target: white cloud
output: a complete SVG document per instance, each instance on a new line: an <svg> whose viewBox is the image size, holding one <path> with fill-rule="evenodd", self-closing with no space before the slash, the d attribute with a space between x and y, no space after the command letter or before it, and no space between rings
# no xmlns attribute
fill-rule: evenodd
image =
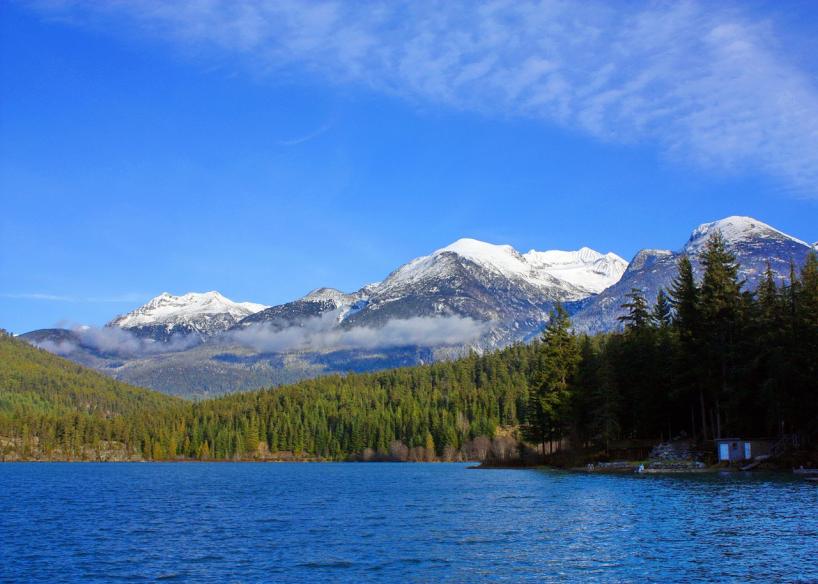
<svg viewBox="0 0 818 584"><path fill-rule="evenodd" d="M358 327L343 329L337 326L336 313L332 312L319 317L307 319L301 325L282 328L274 323L260 323L229 333L230 339L240 345L262 352L322 351L333 350L372 349L417 345L429 347L462 345L474 341L486 332L488 324L468 318L456 317L417 317L391 320L381 327Z"/></svg>
<svg viewBox="0 0 818 584"><path fill-rule="evenodd" d="M37 6L76 23L122 22L141 33L167 38L187 49L211 49L241 56L253 68L263 73L291 68L316 74L337 83L356 83L405 98L494 115L525 117L570 128L610 143L654 143L670 156L708 169L731 172L760 171L776 177L795 192L818 196L818 94L813 75L792 61L771 40L777 36L771 25L741 12L741 6L699 2L659 3L621 3L502 0L478 3L458 2L253 2L246 0L192 0L175 2L48 2Z"/></svg>
<svg viewBox="0 0 818 584"><path fill-rule="evenodd" d="M76 343L69 341L56 341L47 340L39 342L33 343L37 347L57 355L64 356L72 354L79 348Z"/></svg>
<svg viewBox="0 0 818 584"><path fill-rule="evenodd" d="M196 335L176 335L166 342L159 342L139 337L131 332L117 327L105 327L73 326L68 328L74 333L74 338L60 341L46 340L35 344L41 348L60 355L67 355L81 349L92 349L103 353L132 358L154 354L182 351L202 342Z"/></svg>
<svg viewBox="0 0 818 584"><path fill-rule="evenodd" d="M367 350L407 346L442 347L460 346L474 341L488 331L489 323L461 317L419 317L391 320L379 328L368 327L340 328L337 324L338 312L329 312L319 317L305 319L296 326L289 326L282 323L258 323L242 329L224 332L221 339L260 352L281 353L307 351L328 351L362 349ZM197 335L175 335L166 343L140 337L129 331L118 327L64 326L74 334L72 338L59 341L46 340L34 344L58 355L69 355L76 351L89 349L124 358L136 358L186 350L202 342Z"/></svg>
<svg viewBox="0 0 818 584"><path fill-rule="evenodd" d="M148 296L143 293L128 293L120 295L99 297L84 297L46 293L35 292L31 293L0 293L0 297L9 299L36 300L52 302L87 303L122 303L143 302Z"/></svg>
<svg viewBox="0 0 818 584"><path fill-rule="evenodd" d="M0 297L11 299L34 300L38 300L56 302L72 302L76 301L75 298L68 296L45 293L5 293L0 295Z"/></svg>

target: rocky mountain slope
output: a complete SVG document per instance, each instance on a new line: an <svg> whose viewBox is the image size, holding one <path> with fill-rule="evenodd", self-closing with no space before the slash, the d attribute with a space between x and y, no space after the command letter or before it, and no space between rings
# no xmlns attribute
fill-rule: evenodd
<svg viewBox="0 0 818 584"><path fill-rule="evenodd" d="M554 302L577 301L600 292L618 280L626 269L628 263L612 252L604 255L585 247L577 251L532 251L522 254L509 245L495 245L472 239L461 239L448 246L404 264L379 283L371 284L352 294L326 288L320 289L297 301L267 309L243 319L238 327L268 323L271 327L282 328L301 325L307 319L328 315L346 331L358 327L381 328L391 321L419 318L458 317L492 324L480 338L473 340L476 348L495 348L516 340L523 340L539 330Z"/></svg>
<svg viewBox="0 0 818 584"><path fill-rule="evenodd" d="M248 302L240 303L232 301L215 291L201 293L188 293L177 297L165 292L133 311L112 320L108 325L130 331L138 336L166 342L176 335L195 335L201 338L212 336L233 326L244 318L267 308L265 305Z"/></svg>
<svg viewBox="0 0 818 584"><path fill-rule="evenodd" d="M699 257L707 239L713 231L719 230L726 241L727 247L735 254L739 264L739 276L745 280L745 289L756 289L768 263L779 281L788 280L791 260L797 267L804 262L812 246L751 217L732 216L718 221L702 224L694 230L682 248L678 251L646 249L638 252L619 281L588 301L572 318L575 330L592 333L616 330L620 327L617 318L625 313L621 306L626 300L625 296L634 288L641 290L650 303L654 302L660 288L668 289L676 275L678 259L684 254L689 256L698 277L703 272Z"/></svg>
<svg viewBox="0 0 818 584"><path fill-rule="evenodd" d="M237 324L239 328L245 328L260 324L267 324L278 329L284 329L290 326L295 326L307 319L318 318L329 313L333 313L335 323L340 323L348 316L366 305L375 285L367 286L356 292L348 294L332 288L320 288L295 301L267 308L244 318Z"/></svg>
<svg viewBox="0 0 818 584"><path fill-rule="evenodd" d="M768 262L781 280L789 275L790 260L801 265L812 246L749 217L731 217L697 227L678 251L644 249L629 264L613 253L601 254L585 247L575 251L521 251L466 238L402 265L381 281L348 294L332 288L320 288L295 301L270 307L258 304L233 302L215 292L177 296L164 294L102 328L48 329L22 335L31 342L120 379L175 394L205 396L281 383L325 373L372 370L421 363L460 355L469 350L488 350L537 337L556 301L567 304L576 330L594 332L616 330L626 293L638 287L652 302L660 288L667 288L675 276L679 255L688 253L700 275L699 254L710 232L719 229L739 261L741 277L754 289Z"/></svg>

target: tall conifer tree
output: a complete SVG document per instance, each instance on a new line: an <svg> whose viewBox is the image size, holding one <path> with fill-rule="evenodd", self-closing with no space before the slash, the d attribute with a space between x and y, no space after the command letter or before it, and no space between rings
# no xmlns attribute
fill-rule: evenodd
<svg viewBox="0 0 818 584"><path fill-rule="evenodd" d="M651 313L651 319L654 325L662 329L666 329L670 327L672 319L672 306L669 297L663 288L659 288L655 304Z"/></svg>
<svg viewBox="0 0 818 584"><path fill-rule="evenodd" d="M642 291L637 288L632 288L630 292L625 297L629 300L621 305L628 310L627 314L619 317L618 320L624 323L626 330L631 331L639 331L648 326L650 319L647 302Z"/></svg>
<svg viewBox="0 0 818 584"><path fill-rule="evenodd" d="M701 356L702 351L700 346L701 332L700 291L696 283L692 265L688 256L684 255L678 260L678 273L670 288L670 299L674 310L673 325L679 340L680 351L677 357L676 374L677 393L688 396L698 396L700 421L702 436L705 440L709 438L707 411L704 395L704 389L700 380Z"/></svg>
<svg viewBox="0 0 818 584"><path fill-rule="evenodd" d="M707 371L704 380L709 390L714 406L713 415L715 436L721 437L722 416L721 412L722 402L730 397L735 384L737 355L736 350L740 330L742 306L741 283L738 279L738 266L735 256L726 247L726 242L719 231L714 231L707 240L701 259L705 269L701 287L702 341L706 359Z"/></svg>
<svg viewBox="0 0 818 584"><path fill-rule="evenodd" d="M533 387L529 389L530 394L526 433L529 440L536 440L544 447L544 441L562 438L562 431L567 420L570 394L570 383L580 361L580 350L575 336L570 330L570 321L567 313L562 305L558 303L551 313L549 321L545 328L542 339L542 350L538 377Z"/></svg>

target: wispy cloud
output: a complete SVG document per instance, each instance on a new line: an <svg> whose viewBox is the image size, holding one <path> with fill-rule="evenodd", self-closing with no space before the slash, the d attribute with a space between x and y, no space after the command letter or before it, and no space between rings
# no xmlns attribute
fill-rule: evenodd
<svg viewBox="0 0 818 584"><path fill-rule="evenodd" d="M326 124L311 132L301 136L288 139L279 140L277 144L284 146L293 146L302 144L312 140L327 132L331 128L331 124Z"/></svg>
<svg viewBox="0 0 818 584"><path fill-rule="evenodd" d="M779 31L745 13L740 5L706 2L634 3L498 0L486 2L317 2L228 0L145 2L49 2L37 6L75 22L122 22L142 33L163 37L187 47L205 47L242 56L248 64L262 72L292 67L338 83L354 83L404 98L496 115L525 117L575 130L609 143L655 143L667 156L714 170L732 172L759 171L778 178L788 189L818 197L818 93L813 76L793 61L773 41Z"/></svg>
<svg viewBox="0 0 818 584"><path fill-rule="evenodd" d="M143 293L128 293L120 295L96 297L84 297L46 293L34 292L30 293L0 293L0 297L10 299L76 303L131 303L142 302L149 296Z"/></svg>
<svg viewBox="0 0 818 584"><path fill-rule="evenodd" d="M35 300L58 302L74 302L75 300L71 297L67 296L42 293L2 293L0 297L10 299Z"/></svg>

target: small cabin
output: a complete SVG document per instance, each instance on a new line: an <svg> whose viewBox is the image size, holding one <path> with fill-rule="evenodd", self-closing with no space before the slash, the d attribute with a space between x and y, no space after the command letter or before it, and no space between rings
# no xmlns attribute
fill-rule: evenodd
<svg viewBox="0 0 818 584"><path fill-rule="evenodd" d="M736 438L723 438L715 440L717 458L719 462L735 462L748 461L763 455L769 455L772 447L772 441L768 440L755 440Z"/></svg>

